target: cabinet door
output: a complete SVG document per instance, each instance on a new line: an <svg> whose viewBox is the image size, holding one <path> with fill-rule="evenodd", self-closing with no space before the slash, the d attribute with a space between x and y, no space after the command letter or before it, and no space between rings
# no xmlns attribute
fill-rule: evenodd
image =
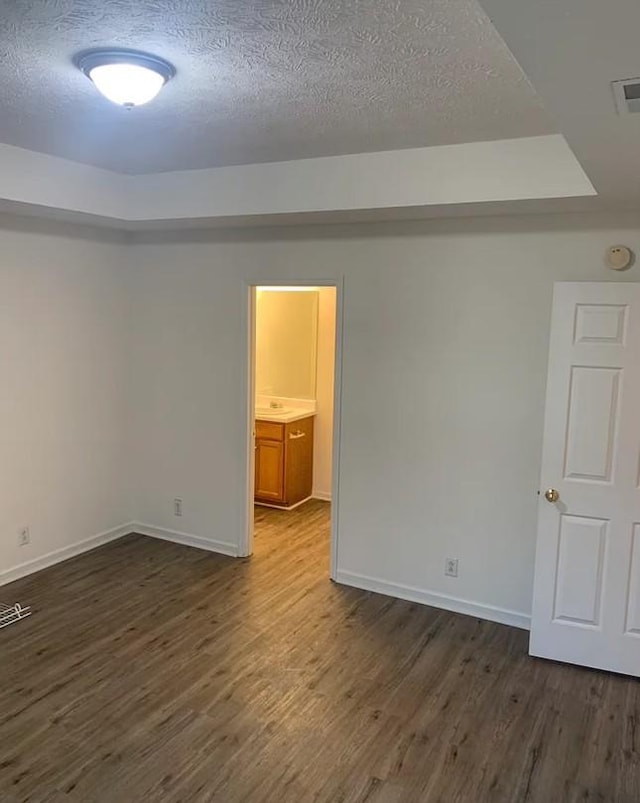
<svg viewBox="0 0 640 803"><path fill-rule="evenodd" d="M264 500L282 501L284 489L284 449L282 441L258 440L256 446L255 496Z"/></svg>
<svg viewBox="0 0 640 803"><path fill-rule="evenodd" d="M314 420L311 416L305 419L285 425L285 470L284 474L285 500L288 505L293 505L309 497L312 493L313 475L313 458Z"/></svg>

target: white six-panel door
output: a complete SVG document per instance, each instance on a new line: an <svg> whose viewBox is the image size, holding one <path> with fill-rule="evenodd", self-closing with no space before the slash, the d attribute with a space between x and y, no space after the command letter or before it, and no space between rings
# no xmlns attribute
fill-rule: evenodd
<svg viewBox="0 0 640 803"><path fill-rule="evenodd" d="M631 283L560 283L555 286L551 331L539 514L530 651L532 655L640 676L640 284Z"/></svg>

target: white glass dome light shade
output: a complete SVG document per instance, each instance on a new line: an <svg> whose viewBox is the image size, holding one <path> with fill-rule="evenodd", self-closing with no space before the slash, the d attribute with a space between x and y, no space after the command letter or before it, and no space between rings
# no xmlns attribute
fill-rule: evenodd
<svg viewBox="0 0 640 803"><path fill-rule="evenodd" d="M107 64L94 67L88 72L90 78L102 95L114 103L128 107L143 105L153 99L159 93L165 82L163 76L145 67L137 65L121 63L119 64Z"/></svg>
<svg viewBox="0 0 640 803"><path fill-rule="evenodd" d="M175 69L167 62L152 55L131 51L91 51L80 55L76 61L77 65L90 79L103 96L114 103L129 108L142 105L155 98L164 85L175 73Z"/></svg>

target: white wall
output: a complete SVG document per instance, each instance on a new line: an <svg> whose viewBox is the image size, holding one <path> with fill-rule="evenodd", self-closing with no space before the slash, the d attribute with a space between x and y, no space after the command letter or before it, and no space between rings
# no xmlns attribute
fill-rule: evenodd
<svg viewBox="0 0 640 803"><path fill-rule="evenodd" d="M114 235L39 223L5 219L0 222L0 487L0 583L26 571L25 562L38 561L50 553L69 547L130 520L125 451L127 372L128 307L123 275L123 246ZM31 544L20 548L17 541L19 527L31 528Z"/></svg>
<svg viewBox="0 0 640 803"><path fill-rule="evenodd" d="M163 245L156 248L132 247L129 254L132 285L132 369L131 468L136 480L135 520L147 525L183 531L226 546L240 542L241 520L247 504L243 472L243 458L246 454L247 371L247 326L240 311L248 299L248 289L234 269L234 249L226 252L223 265L205 248L179 248ZM173 516L173 498L183 498L183 517Z"/></svg>
<svg viewBox="0 0 640 803"><path fill-rule="evenodd" d="M621 241L640 251L640 236L636 219L532 217L245 233L192 234L192 241L139 242L129 252L135 281L134 376L136 475L139 480L137 517L147 522L228 543L239 541L245 496L246 284L277 277L286 280L345 277L344 344L338 562L342 580L371 586L381 582L397 593L427 599L427 592L473 601L478 613L523 623L530 607L551 294L554 280L638 280L638 267L623 275L605 272L601 257L606 246ZM443 577L445 556L460 558L459 579ZM181 521L172 517L172 498L182 494L186 511Z"/></svg>
<svg viewBox="0 0 640 803"><path fill-rule="evenodd" d="M524 623L530 607L550 304L554 280L639 280L639 266L621 276L602 269L602 253L609 244L623 242L640 252L640 231L635 218L533 217L189 235L124 245L101 236L29 224L0 230L0 348L5 392L0 393L1 448L0 571L135 519L155 527L186 532L233 552L240 541L245 500L247 322L244 314L249 284L277 278L282 281L344 279L344 345L338 562L341 580L449 605L452 598L467 600L478 614ZM443 577L444 557L460 558L459 579ZM26 523L32 527L32 546L16 547L17 528ZM171 515L175 495L184 498L183 518Z"/></svg>
<svg viewBox="0 0 640 803"><path fill-rule="evenodd" d="M314 430L313 496L323 499L331 499L332 487L333 415L336 333L336 289L332 287L319 288L316 400L316 414Z"/></svg>

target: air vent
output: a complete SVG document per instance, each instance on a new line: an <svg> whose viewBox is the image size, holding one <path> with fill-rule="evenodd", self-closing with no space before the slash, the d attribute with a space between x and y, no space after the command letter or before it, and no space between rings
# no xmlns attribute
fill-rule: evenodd
<svg viewBox="0 0 640 803"><path fill-rule="evenodd" d="M636 113L640 113L640 78L629 79L611 82L618 112L621 115Z"/></svg>

